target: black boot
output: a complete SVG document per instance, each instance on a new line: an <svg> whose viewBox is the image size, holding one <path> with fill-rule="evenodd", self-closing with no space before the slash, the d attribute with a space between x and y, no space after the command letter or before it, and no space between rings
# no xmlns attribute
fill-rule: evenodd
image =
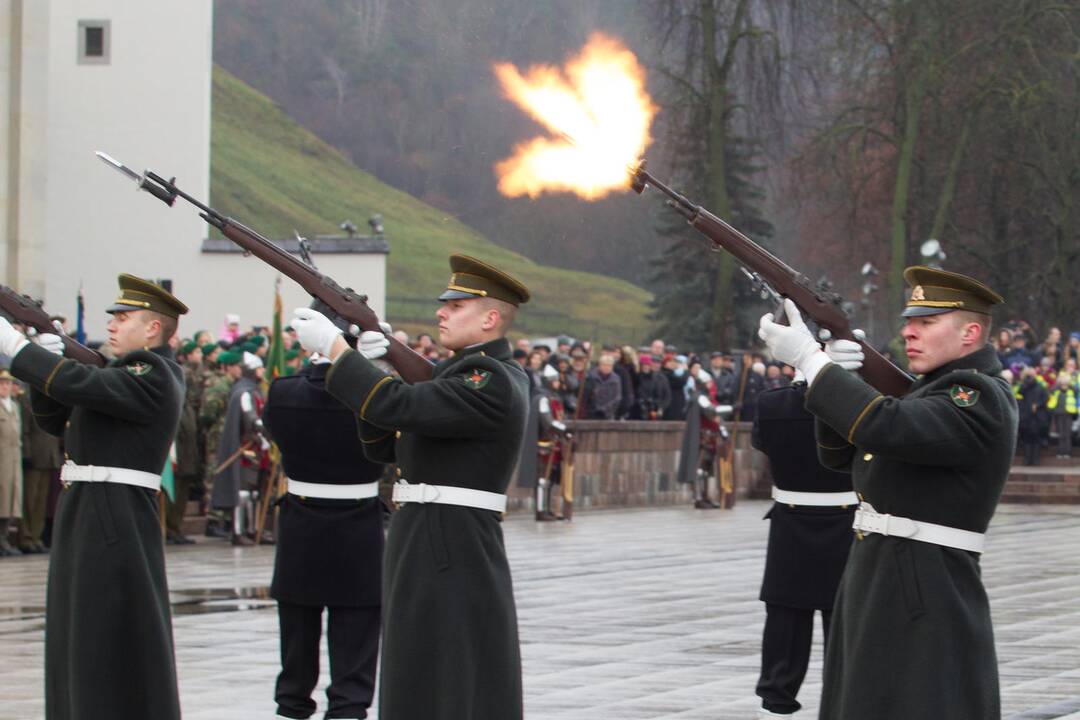
<svg viewBox="0 0 1080 720"><path fill-rule="evenodd" d="M23 554L20 550L10 543L8 536L10 527L11 518L4 518L0 520L0 556L19 556Z"/></svg>

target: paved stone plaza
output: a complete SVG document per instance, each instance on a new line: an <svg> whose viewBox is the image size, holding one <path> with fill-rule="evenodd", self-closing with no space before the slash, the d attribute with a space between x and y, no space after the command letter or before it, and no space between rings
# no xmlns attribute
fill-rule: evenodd
<svg viewBox="0 0 1080 720"><path fill-rule="evenodd" d="M648 718L729 720L753 718L763 606L757 599L768 525L761 521L767 502L741 502L734 511L696 511L681 508L579 513L572 524L537 524L523 514L505 522L520 618L527 717L531 720L629 720ZM1014 720L1080 719L1080 506L1001 506L992 527L983 566L994 612L1005 717ZM176 615L174 621L183 717L204 720L270 718L278 657L276 612L264 594L270 578L273 548L232 548L216 540L168 550L168 571ZM37 556L0 560L0 700L0 720L42 718L43 601L47 559ZM820 637L801 696L805 709L796 717L815 718L821 670ZM424 678L416 678L417 692L423 692ZM317 700L325 708L321 684Z"/></svg>

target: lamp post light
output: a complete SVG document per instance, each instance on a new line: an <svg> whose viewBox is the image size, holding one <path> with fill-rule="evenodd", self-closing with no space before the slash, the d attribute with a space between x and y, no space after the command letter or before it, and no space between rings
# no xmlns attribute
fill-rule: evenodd
<svg viewBox="0 0 1080 720"><path fill-rule="evenodd" d="M942 269L942 264L947 257L940 242L937 239L931 238L923 242L920 247L920 251L924 264L932 268L938 269Z"/></svg>
<svg viewBox="0 0 1080 720"><path fill-rule="evenodd" d="M871 307L871 297L879 288L878 284L874 282L872 278L878 275L880 271L869 261L862 266L860 273L864 279L861 290L861 298L860 303L863 307L868 326L866 330L868 337L874 337L873 327L874 323L874 313Z"/></svg>
<svg viewBox="0 0 1080 720"><path fill-rule="evenodd" d="M368 223L376 237L380 237L383 235L384 229L382 222L382 216L380 213L376 213L368 219Z"/></svg>

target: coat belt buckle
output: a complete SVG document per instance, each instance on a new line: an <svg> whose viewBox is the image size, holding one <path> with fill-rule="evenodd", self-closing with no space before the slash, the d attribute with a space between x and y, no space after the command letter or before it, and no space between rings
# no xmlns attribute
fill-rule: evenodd
<svg viewBox="0 0 1080 720"><path fill-rule="evenodd" d="M423 504L433 502L439 498L440 492L435 486L424 483L420 483L412 486L418 493L419 497L414 501Z"/></svg>

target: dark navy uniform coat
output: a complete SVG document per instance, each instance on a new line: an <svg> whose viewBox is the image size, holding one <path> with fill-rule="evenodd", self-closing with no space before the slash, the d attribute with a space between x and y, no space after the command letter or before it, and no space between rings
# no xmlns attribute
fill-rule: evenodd
<svg viewBox="0 0 1080 720"><path fill-rule="evenodd" d="M61 492L55 517L47 594L46 633L46 713L48 720L110 720L179 719L179 712L171 621L156 492L137 486L103 482L77 482ZM66 359L31 344L14 356L11 373L31 385L31 404L36 422L47 432L64 437L66 455L77 464L127 468L161 475L179 423L184 397L183 373L167 347L131 352L98 369Z"/></svg>
<svg viewBox="0 0 1080 720"><path fill-rule="evenodd" d="M383 632L379 720L516 720L522 717L522 687L516 614L499 513L457 505L408 503L395 514L388 534L384 575ZM528 408L529 386L525 372L512 360L509 342L501 339L463 350L436 366L431 380L410 385L388 376L356 351L347 351L335 362L327 377L327 389L361 417L361 432L369 458L384 462L396 461L402 477L412 483L456 486L505 494L520 453Z"/></svg>
<svg viewBox="0 0 1080 720"><path fill-rule="evenodd" d="M776 502L765 517L771 518L766 564L760 599L767 603L803 609L831 610L853 537L852 524L855 507L820 507L783 504ZM818 461L813 416L804 407L806 384L796 384L765 391L759 395L752 435L753 446L765 453L769 459L775 487L785 490L803 492L851 492L851 475L826 468Z"/></svg>
<svg viewBox="0 0 1080 720"><path fill-rule="evenodd" d="M997 720L1000 716L998 673L989 605L980 575L980 556L976 553L894 536L866 534L854 542L837 597L826 660L821 716L825 720L910 720L917 717L941 720ZM994 350L987 346L920 377L904 398L885 397L854 374L836 365L826 365L807 392L807 408L817 416L819 456L830 467L851 471L856 492L879 512L981 533L986 532L1009 473L1017 438L1017 407Z"/></svg>
<svg viewBox="0 0 1080 720"><path fill-rule="evenodd" d="M300 497L290 493L282 498L271 597L290 604L325 606L378 606L381 602L382 555L384 546L381 501L377 498L346 500ZM293 376L280 377L271 384L262 419L265 427L280 449L285 473L291 480L336 485L378 482L383 467L365 457L355 414L325 390L325 377L330 364L321 364Z"/></svg>

